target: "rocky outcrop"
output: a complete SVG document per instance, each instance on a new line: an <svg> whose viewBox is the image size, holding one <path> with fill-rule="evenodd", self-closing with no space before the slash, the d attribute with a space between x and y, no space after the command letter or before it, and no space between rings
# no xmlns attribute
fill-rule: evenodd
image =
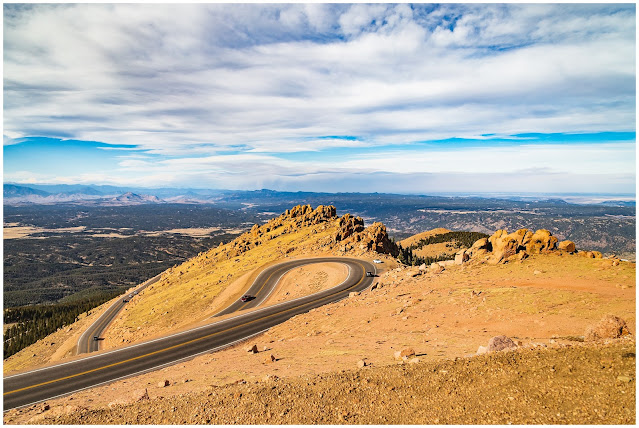
<svg viewBox="0 0 639 428"><path fill-rule="evenodd" d="M504 229L500 229L488 238L483 238L476 241L470 249L458 252L456 256L456 264L466 263L466 255L469 261L486 262L492 264L505 263L524 260L531 254L544 254L554 252L568 253L593 258L602 258L601 252L577 252L574 242L566 240L559 243L557 238L548 230L542 229L533 232L527 229L520 229L510 234Z"/></svg>
<svg viewBox="0 0 639 428"><path fill-rule="evenodd" d="M298 205L286 211L281 215L260 226L256 224L252 227L250 231L243 234L230 243L221 255L222 258L235 257L258 246L271 239L275 238L284 234L293 232L301 228L318 225L329 222L336 219L336 207L320 205L314 210L310 205Z"/></svg>
<svg viewBox="0 0 639 428"><path fill-rule="evenodd" d="M526 246L526 251L531 254L537 254L551 251L556 249L557 244L558 240L556 237L552 236L551 232L545 229L540 229L534 233L530 240Z"/></svg>
<svg viewBox="0 0 639 428"><path fill-rule="evenodd" d="M380 222L376 222L367 228L363 229L363 220L361 225L356 221L352 223L350 219L344 224L353 224L355 232L347 236L349 238L343 241L346 243L352 243L357 246L362 250L373 251L384 254L389 254L395 257L399 254L399 250L396 244L389 239L386 228L384 224ZM336 239L344 233L341 228L336 237Z"/></svg>
<svg viewBox="0 0 639 428"><path fill-rule="evenodd" d="M613 315L605 315L597 324L589 326L586 331L584 340L588 341L592 341L604 339L615 339L630 334L626 322L622 319Z"/></svg>
<svg viewBox="0 0 639 428"><path fill-rule="evenodd" d="M365 229L364 226L364 220L360 217L355 217L347 213L342 217L338 220L338 225L340 229L335 236L336 242L342 241L356 233L361 232Z"/></svg>

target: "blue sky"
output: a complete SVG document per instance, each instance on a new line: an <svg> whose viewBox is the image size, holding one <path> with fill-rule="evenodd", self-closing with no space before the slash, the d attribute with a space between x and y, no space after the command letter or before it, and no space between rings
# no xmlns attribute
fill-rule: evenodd
<svg viewBox="0 0 639 428"><path fill-rule="evenodd" d="M636 176L636 21L634 4L452 4L430 5L388 4L159 4L4 5L4 55L3 171L4 182L109 184L139 186L330 191L455 192L571 192L634 193Z"/></svg>

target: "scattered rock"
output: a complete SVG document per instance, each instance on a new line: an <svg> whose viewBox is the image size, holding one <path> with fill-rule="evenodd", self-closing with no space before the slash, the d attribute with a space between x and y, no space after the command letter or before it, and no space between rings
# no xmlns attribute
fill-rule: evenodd
<svg viewBox="0 0 639 428"><path fill-rule="evenodd" d="M254 354L258 353L258 348L256 344L254 344L251 346L246 348L246 352Z"/></svg>
<svg viewBox="0 0 639 428"><path fill-rule="evenodd" d="M46 403L43 403L42 407L41 408L42 411L48 411L50 409L50 405Z"/></svg>
<svg viewBox="0 0 639 428"><path fill-rule="evenodd" d="M469 256L464 248L456 253L454 261L456 265L461 265L469 260Z"/></svg>
<svg viewBox="0 0 639 428"><path fill-rule="evenodd" d="M428 270L429 273L435 274L439 274L443 272L445 270L443 266L442 266L438 263L434 263L432 264L431 264Z"/></svg>
<svg viewBox="0 0 639 428"><path fill-rule="evenodd" d="M621 337L625 335L631 334L624 320L614 315L605 315L597 324L589 326L586 330L585 335L585 341L591 341L605 339L613 339Z"/></svg>
<svg viewBox="0 0 639 428"><path fill-rule="evenodd" d="M108 403L108 408L111 409L117 406L122 406L127 404L127 401L123 399L118 399L114 401Z"/></svg>
<svg viewBox="0 0 639 428"><path fill-rule="evenodd" d="M476 354L479 355L486 354L488 352L488 348L484 346L479 346L477 351Z"/></svg>
<svg viewBox="0 0 639 428"><path fill-rule="evenodd" d="M134 400L137 401L149 400L150 398L148 394L148 390L146 388L143 390L138 390L134 392L133 397L134 395Z"/></svg>
<svg viewBox="0 0 639 428"><path fill-rule="evenodd" d="M360 368L366 367L368 364L363 360L359 360L357 363L357 367Z"/></svg>
<svg viewBox="0 0 639 428"><path fill-rule="evenodd" d="M569 253L573 253L577 250L576 249L574 242L568 240L564 240L564 241L559 242L557 246L559 250L564 251Z"/></svg>
<svg viewBox="0 0 639 428"><path fill-rule="evenodd" d="M413 358L408 361L409 364L416 364L420 362L420 359L418 358Z"/></svg>
<svg viewBox="0 0 639 428"><path fill-rule="evenodd" d="M616 378L617 382L626 383L630 383L633 379L631 376L621 375Z"/></svg>
<svg viewBox="0 0 639 428"><path fill-rule="evenodd" d="M161 381L158 383L158 387L168 387L170 385L170 381L168 380L163 380L165 381Z"/></svg>
<svg viewBox="0 0 639 428"><path fill-rule="evenodd" d="M277 361L277 360L274 355L269 355L271 356L266 357L264 361L264 363L268 364Z"/></svg>
<svg viewBox="0 0 639 428"><path fill-rule="evenodd" d="M538 270L534 270L533 274L535 275L539 275L543 273L542 272Z"/></svg>
<svg viewBox="0 0 639 428"><path fill-rule="evenodd" d="M412 348L404 348L400 353L400 357L403 359L416 355L415 350Z"/></svg>
<svg viewBox="0 0 639 428"><path fill-rule="evenodd" d="M348 296L349 296L349 298L355 297L359 295L359 292L350 292Z"/></svg>
<svg viewBox="0 0 639 428"><path fill-rule="evenodd" d="M488 344L488 352L495 352L504 350L509 349L517 348L517 345L508 337L504 335L494 336L496 337L491 338Z"/></svg>

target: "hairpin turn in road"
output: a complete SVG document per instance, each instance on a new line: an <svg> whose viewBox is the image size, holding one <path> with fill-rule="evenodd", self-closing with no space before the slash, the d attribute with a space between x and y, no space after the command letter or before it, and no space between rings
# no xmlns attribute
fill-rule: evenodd
<svg viewBox="0 0 639 428"><path fill-rule="evenodd" d="M259 275L247 293L252 293L256 298L244 304L235 303L216 315L220 315L243 309L253 308L263 302L286 271L306 264L336 262L346 264L350 270L346 280L336 287L308 296L259 309L194 329L119 349L88 356L84 358L4 378L3 404L5 410L35 403L152 370L191 358L197 355L218 350L264 331L296 315L312 309L347 297L350 292L364 290L372 284L374 278L367 276L366 271L375 272L375 267L367 261L340 257L324 257L289 261L269 267Z"/></svg>

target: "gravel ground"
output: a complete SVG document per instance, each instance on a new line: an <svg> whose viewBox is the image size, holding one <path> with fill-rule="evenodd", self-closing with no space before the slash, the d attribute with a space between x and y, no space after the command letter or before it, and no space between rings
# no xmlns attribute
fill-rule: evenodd
<svg viewBox="0 0 639 428"><path fill-rule="evenodd" d="M609 343L587 344L549 348L524 349L438 362L425 362L383 367L364 367L358 370L315 376L305 376L283 380L271 377L256 383L241 382L221 387L212 387L205 392L168 398L156 397L127 405L114 405L111 409L77 410L69 414L53 417L45 411L31 422L43 424L609 424L635 424L635 342L631 339L620 339Z"/></svg>

